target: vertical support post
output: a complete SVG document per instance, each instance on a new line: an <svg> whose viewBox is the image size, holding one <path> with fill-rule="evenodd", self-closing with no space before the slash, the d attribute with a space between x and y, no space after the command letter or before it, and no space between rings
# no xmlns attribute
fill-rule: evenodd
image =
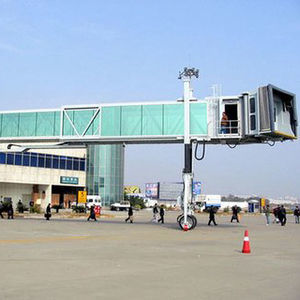
<svg viewBox="0 0 300 300"><path fill-rule="evenodd" d="M192 197L192 181L193 177L192 166L192 145L190 137L190 101L193 97L192 93L191 82L192 75L198 78L199 74L199 70L192 68L184 68L183 72L179 72L179 79L182 79L184 84L184 93L183 97L184 103L184 167L183 171L184 193L183 202L184 224L184 230L190 229L188 225L187 219L189 207L189 203L191 203Z"/></svg>

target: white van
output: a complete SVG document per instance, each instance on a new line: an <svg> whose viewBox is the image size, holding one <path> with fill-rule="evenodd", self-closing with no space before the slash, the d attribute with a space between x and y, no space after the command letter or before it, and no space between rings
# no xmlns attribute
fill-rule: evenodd
<svg viewBox="0 0 300 300"><path fill-rule="evenodd" d="M99 206L101 207L102 205L101 196L95 195L87 195L87 203L86 205L90 210L91 206Z"/></svg>

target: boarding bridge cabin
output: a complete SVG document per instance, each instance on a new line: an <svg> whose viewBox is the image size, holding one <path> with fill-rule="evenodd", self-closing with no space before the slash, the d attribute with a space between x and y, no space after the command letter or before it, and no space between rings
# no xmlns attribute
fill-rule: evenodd
<svg viewBox="0 0 300 300"><path fill-rule="evenodd" d="M259 88L253 92L249 92L236 96L225 96L204 98L208 106L208 131L211 138L211 143L229 143L233 142L240 143L258 143L262 142L292 140L297 138L297 116L295 95L291 93L278 88L272 85L268 85ZM223 111L227 114L228 120L225 132L221 130L221 123Z"/></svg>

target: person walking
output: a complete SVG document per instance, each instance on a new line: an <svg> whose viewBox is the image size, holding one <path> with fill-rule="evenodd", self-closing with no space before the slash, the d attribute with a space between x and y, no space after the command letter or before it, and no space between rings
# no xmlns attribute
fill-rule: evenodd
<svg viewBox="0 0 300 300"><path fill-rule="evenodd" d="M295 223L298 224L299 224L299 221L300 211L298 206L297 205L294 211Z"/></svg>
<svg viewBox="0 0 300 300"><path fill-rule="evenodd" d="M282 204L281 206L278 213L278 217L280 221L281 225L281 226L285 226L287 218L286 220L286 210Z"/></svg>
<svg viewBox="0 0 300 300"><path fill-rule="evenodd" d="M237 205L236 205L232 207L232 215L231 222L232 224L233 220L236 220L238 224L239 222L238 213L239 211Z"/></svg>
<svg viewBox="0 0 300 300"><path fill-rule="evenodd" d="M51 216L51 206L50 202L47 206L46 210L45 215L46 220L50 220Z"/></svg>
<svg viewBox="0 0 300 300"><path fill-rule="evenodd" d="M94 209L94 206L91 206L90 210L90 214L87 220L88 222L90 219L94 219L92 220L97 221L96 216Z"/></svg>
<svg viewBox="0 0 300 300"><path fill-rule="evenodd" d="M164 216L165 212L162 204L160 207L160 213L159 211L160 216L160 220L159 218L158 223L161 222L163 225L164 223Z"/></svg>
<svg viewBox="0 0 300 300"><path fill-rule="evenodd" d="M0 201L0 215L2 219L4 218L2 213L4 208L3 203L3 201Z"/></svg>
<svg viewBox="0 0 300 300"><path fill-rule="evenodd" d="M12 202L10 202L8 206L7 215L8 213L8 219L14 219L14 212Z"/></svg>
<svg viewBox="0 0 300 300"><path fill-rule="evenodd" d="M278 225L279 221L278 215L280 208L278 204L277 207L276 206L273 210L274 218L273 223L277 223Z"/></svg>
<svg viewBox="0 0 300 300"><path fill-rule="evenodd" d="M264 213L266 217L266 226L269 226L270 224L270 209L269 205L267 205L263 208L264 212Z"/></svg>
<svg viewBox="0 0 300 300"><path fill-rule="evenodd" d="M153 215L152 222L157 222L158 218L157 219L158 211L158 206L156 202L153 208Z"/></svg>
<svg viewBox="0 0 300 300"><path fill-rule="evenodd" d="M128 210L128 218L125 219L126 224L130 219L130 223L133 223L133 209L131 205L130 206Z"/></svg>
<svg viewBox="0 0 300 300"><path fill-rule="evenodd" d="M215 221L215 217L216 209L213 207L215 206L211 206L209 209L209 220L208 225L209 227L212 221L216 227L218 224L217 225Z"/></svg>

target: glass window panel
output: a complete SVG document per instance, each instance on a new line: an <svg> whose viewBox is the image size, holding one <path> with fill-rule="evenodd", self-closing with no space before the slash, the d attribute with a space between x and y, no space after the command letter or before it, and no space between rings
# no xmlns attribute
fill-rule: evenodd
<svg viewBox="0 0 300 300"><path fill-rule="evenodd" d="M16 153L15 156L15 165L22 165L22 154L18 153Z"/></svg>
<svg viewBox="0 0 300 300"><path fill-rule="evenodd" d="M38 167L44 168L45 166L45 154L38 154Z"/></svg>
<svg viewBox="0 0 300 300"><path fill-rule="evenodd" d="M251 115L250 118L250 124L251 130L256 130L256 120L255 115Z"/></svg>
<svg viewBox="0 0 300 300"><path fill-rule="evenodd" d="M0 164L6 164L6 153L2 153L1 151L0 156Z"/></svg>
<svg viewBox="0 0 300 300"><path fill-rule="evenodd" d="M79 159L77 158L73 158L73 170L79 170Z"/></svg>
<svg viewBox="0 0 300 300"><path fill-rule="evenodd" d="M85 171L85 159L80 159L80 169L81 171Z"/></svg>
<svg viewBox="0 0 300 300"><path fill-rule="evenodd" d="M13 165L14 163L14 154L12 153L7 153L7 164Z"/></svg>
<svg viewBox="0 0 300 300"><path fill-rule="evenodd" d="M25 166L29 166L30 164L30 153L24 153L23 156L23 164L21 165Z"/></svg>
<svg viewBox="0 0 300 300"><path fill-rule="evenodd" d="M59 169L66 169L66 157L62 156L61 156L59 160Z"/></svg>
<svg viewBox="0 0 300 300"><path fill-rule="evenodd" d="M59 167L59 156L55 155L53 155L53 166L51 166L55 169L58 169Z"/></svg>
<svg viewBox="0 0 300 300"><path fill-rule="evenodd" d="M35 153L31 153L30 166L35 167L37 167L37 154Z"/></svg>
<svg viewBox="0 0 300 300"><path fill-rule="evenodd" d="M255 113L255 98L250 98L250 113Z"/></svg>
<svg viewBox="0 0 300 300"><path fill-rule="evenodd" d="M48 168L52 168L52 156L50 155L46 155L45 167Z"/></svg>
<svg viewBox="0 0 300 300"><path fill-rule="evenodd" d="M66 165L68 170L72 170L72 160L73 159L69 158L65 161L67 161Z"/></svg>

